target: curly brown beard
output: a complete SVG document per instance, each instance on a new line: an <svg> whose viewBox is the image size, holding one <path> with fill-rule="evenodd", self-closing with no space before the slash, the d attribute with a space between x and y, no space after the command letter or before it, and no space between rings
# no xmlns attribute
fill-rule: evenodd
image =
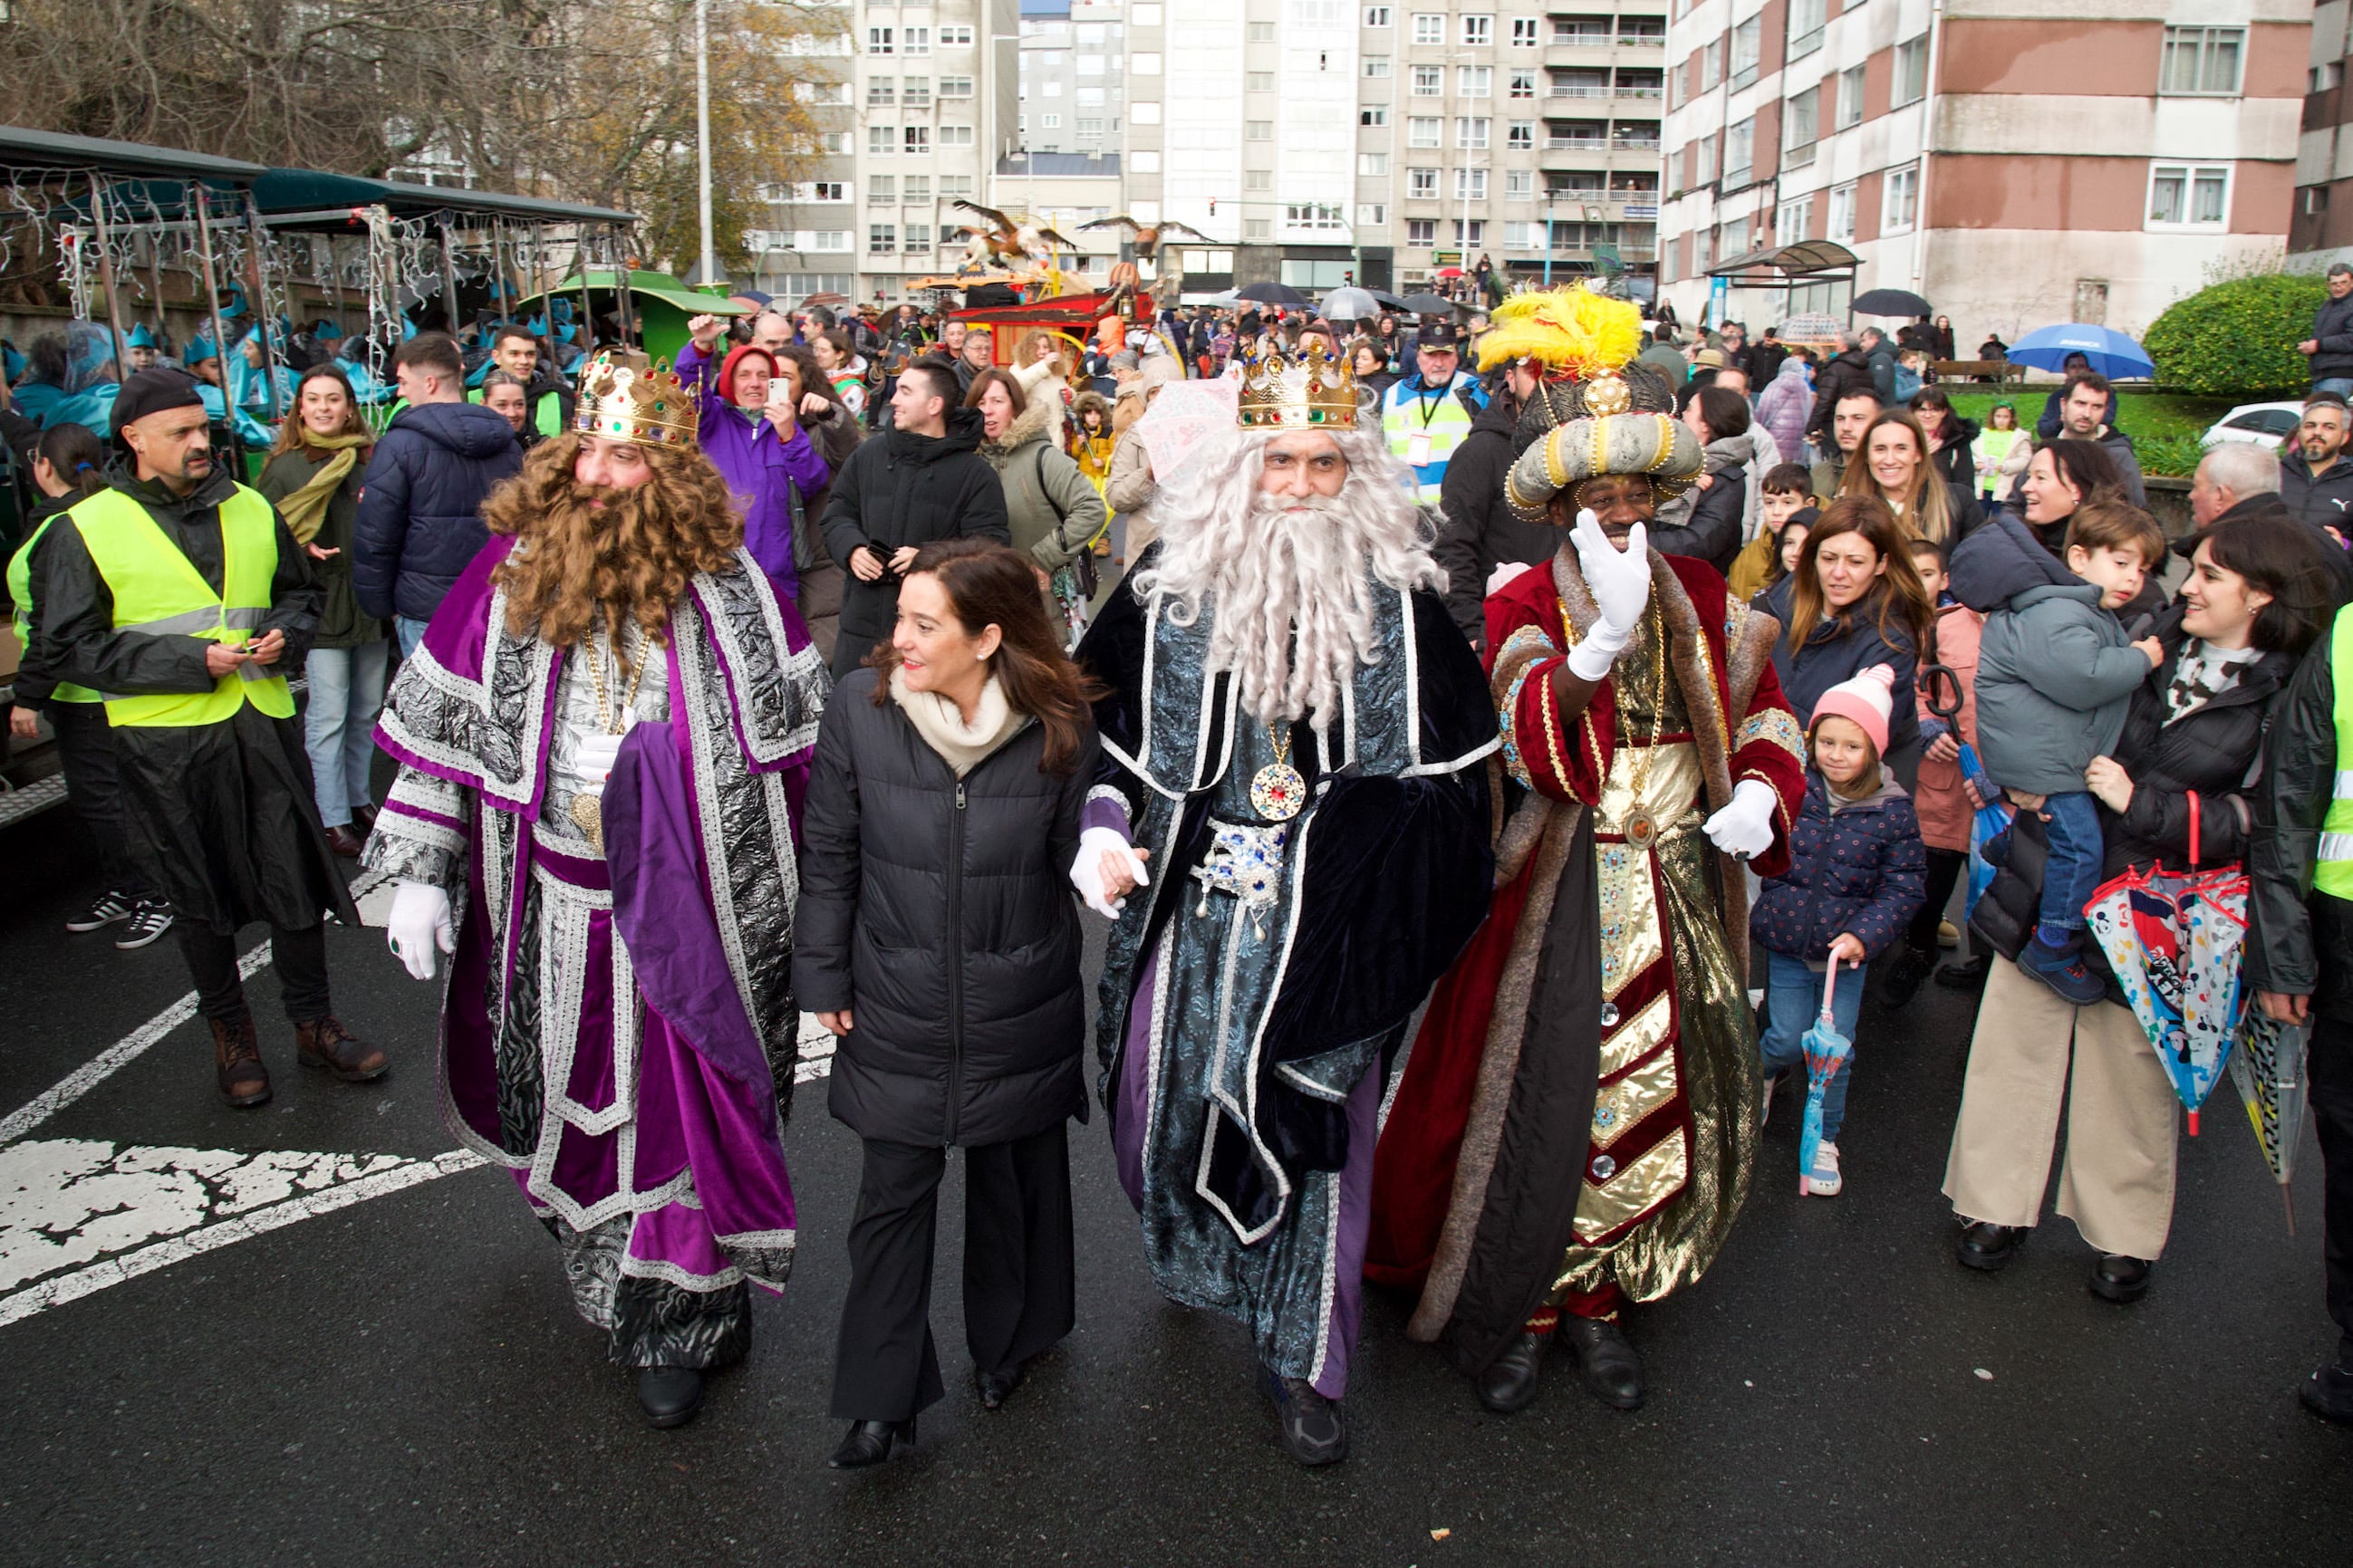
<svg viewBox="0 0 2353 1568"><path fill-rule="evenodd" d="M744 527L722 476L701 452L649 446L641 447L653 474L645 485L623 490L580 485L573 477L581 437L569 432L543 442L526 457L522 473L498 489L483 505L482 516L491 533L512 536L517 544L492 575L507 595L507 628L514 636L534 635L559 647L585 640L601 607L608 628L633 619L651 646L665 645L671 610L697 573L723 574L737 570ZM617 655L628 669L627 651L617 638Z"/></svg>

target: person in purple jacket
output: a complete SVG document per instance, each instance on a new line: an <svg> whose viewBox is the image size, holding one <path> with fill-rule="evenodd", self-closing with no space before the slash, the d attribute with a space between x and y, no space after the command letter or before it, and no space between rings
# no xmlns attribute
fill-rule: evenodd
<svg viewBox="0 0 2353 1568"><path fill-rule="evenodd" d="M793 382L780 374L773 354L752 343L729 351L714 375L711 368L723 326L716 316L700 315L689 321L691 340L676 357L676 374L699 396L701 447L726 480L744 521L744 544L787 600L798 595L795 527L805 499L829 482L831 470L800 421L801 416L826 416L834 405L815 392L803 395L797 410L789 404Z"/></svg>

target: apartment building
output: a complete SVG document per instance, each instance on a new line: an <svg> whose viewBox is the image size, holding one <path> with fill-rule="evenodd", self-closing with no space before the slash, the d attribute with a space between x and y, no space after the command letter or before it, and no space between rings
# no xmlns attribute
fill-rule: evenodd
<svg viewBox="0 0 2353 1568"><path fill-rule="evenodd" d="M2353 56L2353 6L2345 0L2323 0L2314 10L2288 247L2290 267L2317 270L2337 261L2353 259L2353 98L2345 82L2349 56Z"/></svg>
<svg viewBox="0 0 2353 1568"><path fill-rule="evenodd" d="M1758 324L1806 308L1841 312L1852 293L1884 285L1919 292L1953 321L1962 346L2072 319L2137 331L2215 269L2256 265L2279 254L2287 234L2306 79L2311 8L2301 0L2122 0L2063 15L2027 0L1676 0L1670 35L1660 287L1687 321L1706 310ZM1788 274L1773 265L1778 251L1798 240L1830 241L1809 258L1828 269Z"/></svg>

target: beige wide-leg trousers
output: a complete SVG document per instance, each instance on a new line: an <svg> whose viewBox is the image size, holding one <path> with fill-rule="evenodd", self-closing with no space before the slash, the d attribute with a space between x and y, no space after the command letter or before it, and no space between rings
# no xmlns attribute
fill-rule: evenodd
<svg viewBox="0 0 2353 1568"><path fill-rule="evenodd" d="M2179 1100L2146 1035L2128 1008L2107 1001L2078 1009L1997 955L1992 963L1976 1026L1943 1190L1962 1219L2031 1227L2039 1220L2064 1100L2068 1130L2056 1207L2096 1250L2153 1260L2160 1256L2168 1234L2175 1190Z"/></svg>

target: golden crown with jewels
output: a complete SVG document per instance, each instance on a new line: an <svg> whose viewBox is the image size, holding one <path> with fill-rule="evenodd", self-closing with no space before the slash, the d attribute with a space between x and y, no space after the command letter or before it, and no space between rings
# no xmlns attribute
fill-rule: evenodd
<svg viewBox="0 0 2353 1568"><path fill-rule="evenodd" d="M1355 426L1359 417L1359 403L1354 377L1343 354L1327 348L1320 337L1294 353L1286 352L1278 340L1253 352L1246 361L1238 404L1238 423L1244 429L1309 429Z"/></svg>
<svg viewBox="0 0 2353 1568"><path fill-rule="evenodd" d="M646 356L629 351L601 351L582 372L573 428L576 432L629 443L691 448L698 442L698 399L672 371L657 369Z"/></svg>

